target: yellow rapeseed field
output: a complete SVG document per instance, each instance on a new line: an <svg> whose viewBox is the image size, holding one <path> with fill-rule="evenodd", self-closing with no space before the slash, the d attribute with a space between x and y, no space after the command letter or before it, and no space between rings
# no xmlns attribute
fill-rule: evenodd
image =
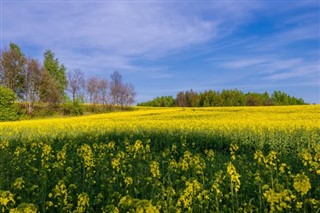
<svg viewBox="0 0 320 213"><path fill-rule="evenodd" d="M78 117L31 120L0 123L0 211L5 212L320 212L320 105L304 106L262 107L190 108L145 108L141 107L129 112L117 112L105 114Z"/></svg>
<svg viewBox="0 0 320 213"><path fill-rule="evenodd" d="M97 133L113 131L128 132L134 132L143 130L162 131L172 131L176 130L184 132L204 132L221 131L226 133L234 131L251 130L261 134L265 131L281 130L289 132L299 129L311 130L320 129L320 105L314 105L312 106L296 106L262 107L230 107L208 108L145 108L141 107L134 111L128 112L119 112L87 116L64 118L57 118L37 120L31 120L16 122L6 122L0 123L0 134L2 139L8 138L23 137L30 138L46 136L50 137L88 133Z"/></svg>

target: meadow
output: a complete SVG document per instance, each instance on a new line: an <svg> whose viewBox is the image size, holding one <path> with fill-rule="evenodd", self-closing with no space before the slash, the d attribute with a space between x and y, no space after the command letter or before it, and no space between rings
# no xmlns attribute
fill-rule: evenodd
<svg viewBox="0 0 320 213"><path fill-rule="evenodd" d="M155 108L139 107L129 112L116 112L96 115L62 118L56 118L0 123L0 208L2 212L320 212L320 105L307 105L301 106L186 108Z"/></svg>

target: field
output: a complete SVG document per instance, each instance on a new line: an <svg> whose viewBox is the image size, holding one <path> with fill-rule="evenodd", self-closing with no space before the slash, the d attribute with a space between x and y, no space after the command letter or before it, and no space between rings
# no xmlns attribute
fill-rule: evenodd
<svg viewBox="0 0 320 213"><path fill-rule="evenodd" d="M4 212L122 212L301 212L320 212L320 105L313 106L255 107L201 108L138 108L134 111L112 113L79 117L59 118L0 123L0 209Z"/></svg>

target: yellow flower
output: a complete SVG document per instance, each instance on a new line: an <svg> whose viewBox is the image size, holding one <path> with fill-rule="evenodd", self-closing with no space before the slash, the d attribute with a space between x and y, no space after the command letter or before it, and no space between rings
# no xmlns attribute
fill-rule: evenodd
<svg viewBox="0 0 320 213"><path fill-rule="evenodd" d="M12 193L9 192L11 191L3 191L2 193L1 191L0 198L0 203L3 207L8 206L6 205L10 202L12 202L14 205L15 203L14 197Z"/></svg>
<svg viewBox="0 0 320 213"><path fill-rule="evenodd" d="M119 206L124 206L126 208L131 206L133 202L131 197L129 195L125 195L127 196L124 196L120 199L119 204Z"/></svg>
<svg viewBox="0 0 320 213"><path fill-rule="evenodd" d="M293 186L296 191L301 193L301 195L303 195L307 194L307 193L311 188L310 180L309 180L308 176L307 176L303 173L301 174L297 174L294 178L294 182Z"/></svg>
<svg viewBox="0 0 320 213"><path fill-rule="evenodd" d="M112 141L107 144L107 148L110 149L114 150L115 146L115 143L116 142Z"/></svg>
<svg viewBox="0 0 320 213"><path fill-rule="evenodd" d="M303 204L302 202L297 202L296 204L296 208L299 209L301 209Z"/></svg>
<svg viewBox="0 0 320 213"><path fill-rule="evenodd" d="M116 171L120 171L120 158L118 155L117 157L112 159L111 162L112 168L116 170Z"/></svg>
<svg viewBox="0 0 320 213"><path fill-rule="evenodd" d="M27 151L28 150L24 147L19 147L19 146L15 149L14 156L18 157L23 153Z"/></svg>
<svg viewBox="0 0 320 213"><path fill-rule="evenodd" d="M126 185L127 186L131 185L133 183L133 179L130 177L126 177L124 180L124 181Z"/></svg>
<svg viewBox="0 0 320 213"><path fill-rule="evenodd" d="M77 212L81 213L84 212L85 212L86 208L90 207L89 206L89 197L87 193L82 193L78 195L77 208Z"/></svg>
<svg viewBox="0 0 320 213"><path fill-rule="evenodd" d="M212 149L208 150L206 148L205 153L207 156L209 160L213 162L214 160L214 151Z"/></svg>
<svg viewBox="0 0 320 213"><path fill-rule="evenodd" d="M22 177L18 178L17 178L14 183L14 187L20 190L24 188L24 183L25 183Z"/></svg>
<svg viewBox="0 0 320 213"><path fill-rule="evenodd" d="M16 208L12 209L11 208L9 212L12 213L37 213L37 207L33 204L26 203L22 203Z"/></svg>
<svg viewBox="0 0 320 213"><path fill-rule="evenodd" d="M189 151L185 151L184 154L183 158L181 158L179 162L179 166L183 171L187 171L188 170L190 166L190 162L192 161L192 155Z"/></svg>
<svg viewBox="0 0 320 213"><path fill-rule="evenodd" d="M285 168L289 168L288 167L285 163L283 163L281 164L279 169L280 173L285 173Z"/></svg>
<svg viewBox="0 0 320 213"><path fill-rule="evenodd" d="M66 186L63 180L60 180L56 186L55 186L53 190L54 194L54 197L57 198L58 198L63 200L63 204L66 206L68 203L68 194ZM49 195L50 196L51 192Z"/></svg>
<svg viewBox="0 0 320 213"><path fill-rule="evenodd" d="M202 185L196 180L192 180L194 181L186 181L186 187L181 195L178 200L177 205L178 207L181 206L185 208L186 208L190 209L192 205L194 197L197 197L199 192L201 191L202 187Z"/></svg>
<svg viewBox="0 0 320 213"><path fill-rule="evenodd" d="M143 149L143 145L141 141L139 140L137 140L134 145L135 152L139 152L140 149Z"/></svg>
<svg viewBox="0 0 320 213"><path fill-rule="evenodd" d="M85 168L89 170L90 169L93 167L94 167L93 156L92 150L90 146L87 144L85 144L81 146L78 150L78 155L83 158L84 162L84 164Z"/></svg>
<svg viewBox="0 0 320 213"><path fill-rule="evenodd" d="M276 187L277 191L274 189L268 188L263 194L270 206L270 212L279 212L284 210L282 209L291 209L291 208L290 204L293 199L291 195L293 195L292 194L291 190L285 189L284 188L282 185L277 185Z"/></svg>
<svg viewBox="0 0 320 213"><path fill-rule="evenodd" d="M231 144L230 147L231 159L234 160L236 159L236 154L235 153L239 148L237 144Z"/></svg>
<svg viewBox="0 0 320 213"><path fill-rule="evenodd" d="M1 142L0 145L0 149L4 149L8 148L9 144L9 141L5 140Z"/></svg>
<svg viewBox="0 0 320 213"><path fill-rule="evenodd" d="M265 158L261 150L257 150L254 154L254 159L258 161L259 165L260 164L265 161Z"/></svg>
<svg viewBox="0 0 320 213"><path fill-rule="evenodd" d="M67 145L68 144L64 145L61 151L57 152L56 159L57 159L53 164L53 168L63 168L64 164L65 165L67 157Z"/></svg>
<svg viewBox="0 0 320 213"><path fill-rule="evenodd" d="M232 163L230 162L227 167L227 172L230 178L231 186L231 188L235 190L235 192L238 192L240 188L240 176L237 172L236 169Z"/></svg>
<svg viewBox="0 0 320 213"><path fill-rule="evenodd" d="M270 151L268 155L265 159L264 163L266 164L267 168L274 168L275 170L276 166L277 158L277 153L274 151Z"/></svg>
<svg viewBox="0 0 320 213"><path fill-rule="evenodd" d="M46 204L47 207L49 207L53 206L53 202L51 201L47 201Z"/></svg>
<svg viewBox="0 0 320 213"><path fill-rule="evenodd" d="M220 189L220 184L221 184L223 180L222 173L224 173L220 170L221 171L217 172L217 176L215 180L214 181L214 182L211 187L212 189L215 193L216 200L219 202L222 200L220 199L223 195L222 191Z"/></svg>
<svg viewBox="0 0 320 213"><path fill-rule="evenodd" d="M151 161L150 166L149 164L151 175L152 173L152 177L157 178L159 178L161 176L159 168L159 163L155 161Z"/></svg>

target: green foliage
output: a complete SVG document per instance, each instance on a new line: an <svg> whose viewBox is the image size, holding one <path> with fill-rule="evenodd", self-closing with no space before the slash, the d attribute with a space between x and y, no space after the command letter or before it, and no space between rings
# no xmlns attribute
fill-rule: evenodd
<svg viewBox="0 0 320 213"><path fill-rule="evenodd" d="M274 91L272 95L272 99L276 106L277 105L302 105L306 103L300 98L300 99L290 96L287 94L283 92L279 91Z"/></svg>
<svg viewBox="0 0 320 213"><path fill-rule="evenodd" d="M63 97L65 96L65 92L64 92L67 87L68 84L66 74L66 68L62 63L60 66L59 61L57 58L56 59L54 53L50 50L46 50L44 54L44 67L49 73L55 81L58 87L61 97Z"/></svg>
<svg viewBox="0 0 320 213"><path fill-rule="evenodd" d="M185 136L181 131L177 134L161 134L154 132L150 134L110 134L106 135L84 134L53 138L45 140L26 141L22 140L6 141L0 141L1 167L0 198L2 198L2 207L9 211L16 208L21 211L42 209L48 212L100 212L103 208L104 212L262 212L316 212L319 207L319 176L313 168L319 168L320 163L316 161L319 156L320 146L313 139L309 141L310 148L305 147L298 155L283 156L281 152L248 149L244 146L246 138L241 136L232 139L227 136L222 139L223 149L209 146L220 141L215 138L208 138L210 143L200 137L195 141L191 135ZM199 144L206 144L208 146L199 146ZM254 141L250 141L254 147ZM238 143L232 142L236 139ZM285 143L291 141L281 141Z"/></svg>
<svg viewBox="0 0 320 213"><path fill-rule="evenodd" d="M223 90L220 94L223 100L223 106L245 106L246 104L246 98L243 92L240 91L235 89L236 90Z"/></svg>
<svg viewBox="0 0 320 213"><path fill-rule="evenodd" d="M73 100L75 101L69 101L65 102L62 106L63 114L66 115L82 115L84 112L84 107L83 103L82 103L77 99Z"/></svg>
<svg viewBox="0 0 320 213"><path fill-rule="evenodd" d="M0 82L1 82L8 88L12 90L17 94L18 98L22 98L23 97L24 83L25 78L24 73L26 68L27 60L25 56L22 52L19 46L13 43L10 43L10 47L9 50L4 51L0 60L1 61L0 78Z"/></svg>
<svg viewBox="0 0 320 213"><path fill-rule="evenodd" d="M274 92L270 98L268 92L262 93L251 93L253 92L245 93L236 89L235 89L233 90L222 90L221 92L217 91L210 90L198 93L192 90L184 92L182 91L177 94L175 99L172 98L172 96L166 96L158 97L152 100L146 102L138 103L138 106L166 107L178 106L181 107L193 107L232 106L261 106L284 105L302 105L306 104L303 99L299 99L295 97L289 95L283 92L277 91Z"/></svg>
<svg viewBox="0 0 320 213"><path fill-rule="evenodd" d="M0 121L18 120L18 108L16 104L14 102L16 98L16 97L15 93L11 90L2 86L0 86Z"/></svg>
<svg viewBox="0 0 320 213"><path fill-rule="evenodd" d="M29 104L24 102L22 103L17 103L19 110L20 120L24 120L36 118L40 118L57 117L62 116L61 107L62 106L58 105L51 106L47 103L42 103L42 102L34 104L32 114L28 114L27 110L27 106Z"/></svg>
<svg viewBox="0 0 320 213"><path fill-rule="evenodd" d="M171 96L160 96L162 97L157 97L152 100L146 102L138 103L138 106L144 106L161 107L170 107L174 106L174 102L175 102L174 98Z"/></svg>

